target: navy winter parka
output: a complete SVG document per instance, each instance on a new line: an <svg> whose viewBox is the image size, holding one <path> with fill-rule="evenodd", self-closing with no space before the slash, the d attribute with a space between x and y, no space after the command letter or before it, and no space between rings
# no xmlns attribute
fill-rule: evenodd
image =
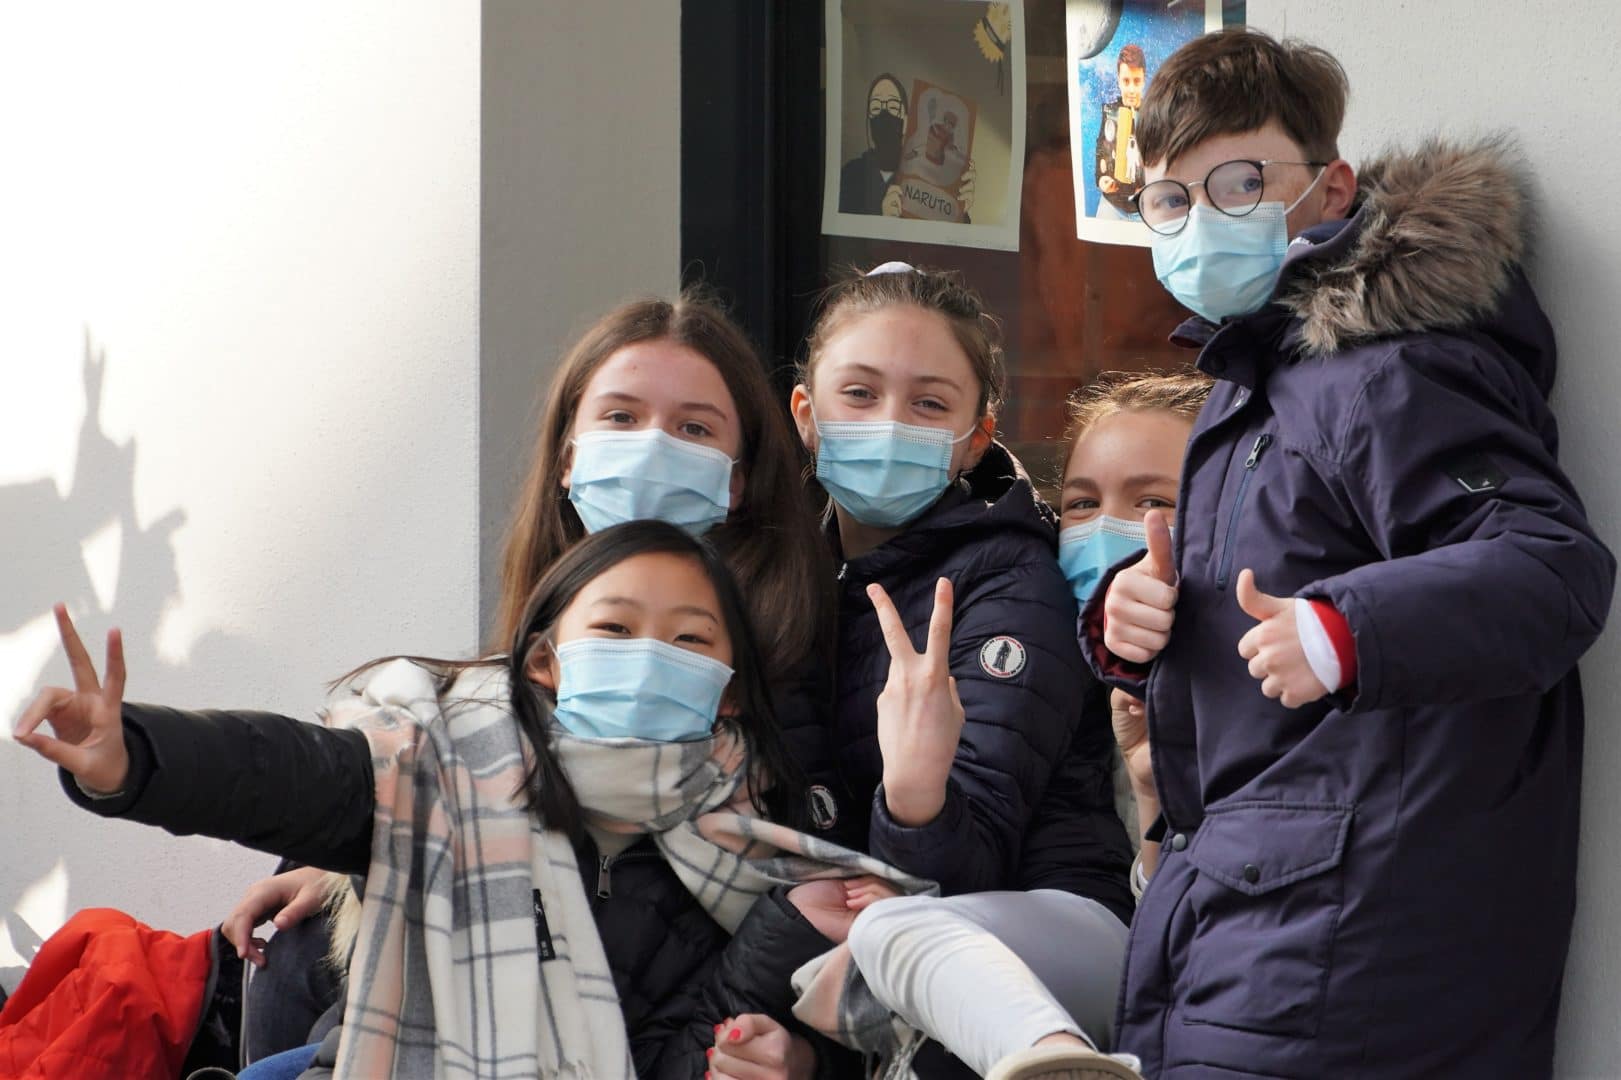
<svg viewBox="0 0 1621 1080"><path fill-rule="evenodd" d="M1181 586L1170 643L1147 672L1146 693L1155 775L1168 829L1162 860L1134 922L1117 1027L1120 1048L1141 1055L1149 1078L1547 1077L1573 908L1584 711L1574 664L1599 634L1609 609L1615 565L1557 461L1557 429L1547 401L1556 365L1553 333L1521 271L1525 189L1494 144L1460 148L1437 143L1365 168L1355 217L1314 227L1292 245L1274 303L1213 330L1198 363L1219 381L1188 446L1174 541ZM1236 646L1254 622L1237 607L1233 581L1248 566L1266 593L1328 599L1347 619L1355 640L1356 683L1299 710L1264 697ZM1087 609L1088 657L1118 685L1146 689L1101 645L1098 601Z"/></svg>
<svg viewBox="0 0 1621 1080"><path fill-rule="evenodd" d="M1081 708L1094 682L1076 645L1074 598L1056 562L1056 521L1013 456L994 443L981 462L903 533L840 568L838 667L832 738L847 796L841 802L849 842L896 866L939 882L946 894L1043 885L1089 896L1129 920L1129 842L1114 809L1109 754L1113 743L1107 708ZM917 829L898 825L888 814L881 789L882 764L876 729L876 701L887 679L890 659L866 587L876 581L887 590L918 649L926 640L936 582L941 576L952 580L955 598L950 665L967 718L940 815ZM1062 866L1049 866L1036 883L1020 881L1021 862L1042 863L1047 846L1064 853ZM1038 851L1020 851L1040 807L1042 830Z"/></svg>

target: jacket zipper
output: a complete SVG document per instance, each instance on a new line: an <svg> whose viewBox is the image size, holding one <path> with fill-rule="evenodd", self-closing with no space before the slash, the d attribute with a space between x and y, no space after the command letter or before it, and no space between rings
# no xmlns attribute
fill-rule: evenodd
<svg viewBox="0 0 1621 1080"><path fill-rule="evenodd" d="M1247 457L1234 501L1228 524L1222 558L1215 583L1217 590L1224 590L1227 586L1234 556L1234 544L1246 497L1249 484L1262 454L1272 442L1273 436L1269 433L1262 433L1257 436Z"/></svg>
<svg viewBox="0 0 1621 1080"><path fill-rule="evenodd" d="M612 898L611 876L613 867L622 862L645 858L662 858L660 852L638 848L624 851L616 856L599 856L598 863L597 896L602 899Z"/></svg>

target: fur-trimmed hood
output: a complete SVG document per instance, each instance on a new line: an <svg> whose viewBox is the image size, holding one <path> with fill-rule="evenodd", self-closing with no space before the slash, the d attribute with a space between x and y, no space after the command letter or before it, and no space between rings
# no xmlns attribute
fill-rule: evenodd
<svg viewBox="0 0 1621 1080"><path fill-rule="evenodd" d="M1540 354L1545 346L1507 310L1519 307L1511 293L1527 290L1519 266L1528 246L1531 221L1528 174L1518 151L1509 137L1498 136L1467 144L1432 138L1412 151L1386 154L1361 168L1356 215L1324 236L1315 228L1291 252L1276 299L1300 319L1300 346L1319 355L1395 334L1477 328L1501 338L1524 360L1527 346Z"/></svg>

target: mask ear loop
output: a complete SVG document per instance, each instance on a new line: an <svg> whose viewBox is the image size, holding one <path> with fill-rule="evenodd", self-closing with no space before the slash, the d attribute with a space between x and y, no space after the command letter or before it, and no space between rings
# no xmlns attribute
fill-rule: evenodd
<svg viewBox="0 0 1621 1080"><path fill-rule="evenodd" d="M520 668L531 691L540 695L551 704L555 705L556 697L556 688L548 688L535 682L527 675L538 658L537 654L543 649L556 660L556 652L551 630L544 631L533 631L528 634ZM558 674L560 682L561 670Z"/></svg>
<svg viewBox="0 0 1621 1080"><path fill-rule="evenodd" d="M1324 165L1319 171L1317 175L1300 196L1286 207L1284 211L1285 216L1290 213L1308 197L1326 173L1328 166Z"/></svg>
<svg viewBox="0 0 1621 1080"><path fill-rule="evenodd" d="M972 437L975 433L983 430L983 416L980 421L976 422L966 433L951 440L951 445L955 446ZM965 477L967 472L971 471L969 467L965 466L951 479L953 484L965 485ZM995 438L993 433L987 436L993 443Z"/></svg>

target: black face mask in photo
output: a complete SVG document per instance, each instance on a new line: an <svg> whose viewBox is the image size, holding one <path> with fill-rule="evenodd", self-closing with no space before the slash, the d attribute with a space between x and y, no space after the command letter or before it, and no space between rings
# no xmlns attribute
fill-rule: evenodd
<svg viewBox="0 0 1621 1080"><path fill-rule="evenodd" d="M891 172L896 170L899 163L904 120L886 111L869 118L869 130L875 153L876 163L882 171Z"/></svg>

